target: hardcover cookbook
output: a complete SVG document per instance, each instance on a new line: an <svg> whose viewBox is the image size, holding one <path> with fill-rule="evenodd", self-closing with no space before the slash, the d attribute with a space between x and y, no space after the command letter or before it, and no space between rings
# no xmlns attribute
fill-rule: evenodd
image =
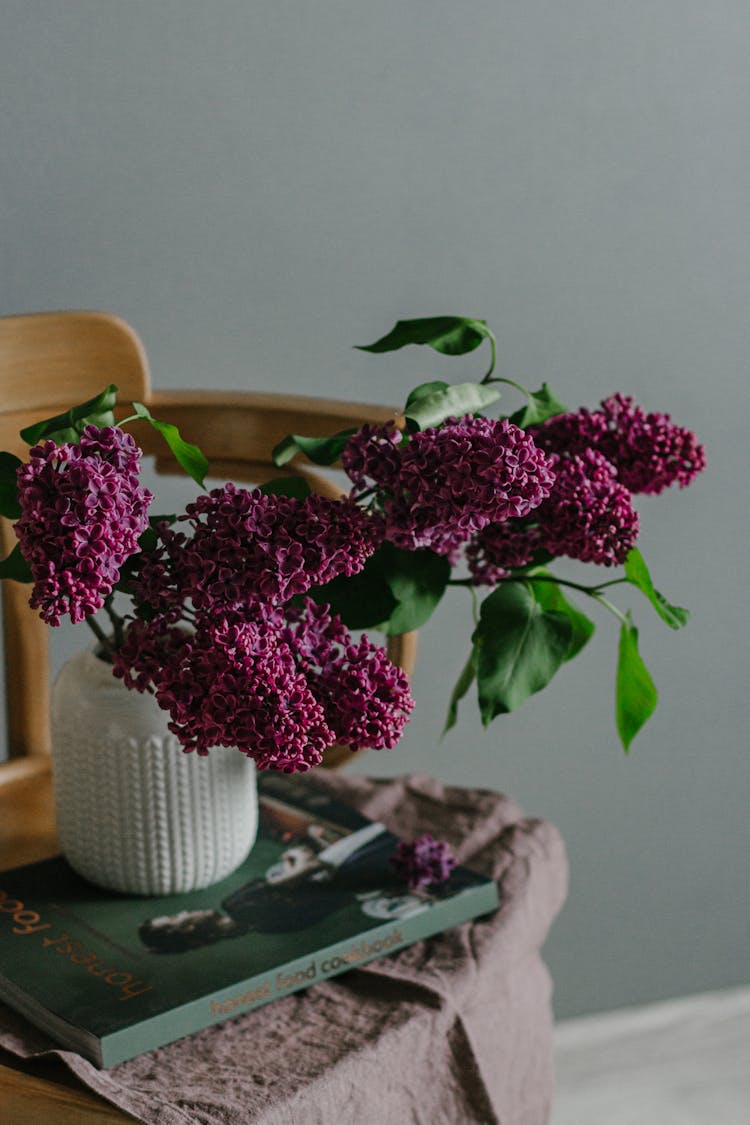
<svg viewBox="0 0 750 1125"><path fill-rule="evenodd" d="M260 780L260 832L246 862L224 881L203 890L169 897L129 897L102 890L78 877L61 857L0 873L0 998L64 1045L105 1068L401 948L498 907L496 883L458 865L443 884L410 890L390 862L400 841L383 827L329 796L306 779L266 773Z"/></svg>

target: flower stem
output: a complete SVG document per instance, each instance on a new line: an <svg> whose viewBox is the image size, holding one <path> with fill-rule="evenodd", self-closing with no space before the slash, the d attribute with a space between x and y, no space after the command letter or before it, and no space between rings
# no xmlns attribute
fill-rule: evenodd
<svg viewBox="0 0 750 1125"><path fill-rule="evenodd" d="M469 588L472 600L472 613L475 626L479 623L479 606L477 590L475 585L470 585Z"/></svg>
<svg viewBox="0 0 750 1125"><path fill-rule="evenodd" d="M599 586L588 586L551 575L545 575L527 574L529 575L511 576L500 580L501 582L512 581L538 581L552 583L568 587L577 590L590 596L596 596Z"/></svg>
<svg viewBox="0 0 750 1125"><path fill-rule="evenodd" d="M516 381L506 377L497 377L483 380L486 383L504 383L510 385L523 394L527 399L531 399L531 392L524 386Z"/></svg>
<svg viewBox="0 0 750 1125"><path fill-rule="evenodd" d="M612 580L597 586L588 586L551 575L540 575L528 574L510 576L498 580L498 584L510 582L547 582L570 588L585 594L598 602L613 614L623 623L627 624L626 616L612 603L602 596L599 591L609 586L628 582L624 578ZM469 587L474 593L475 585L471 579L450 579L447 584L451 586L460 586Z"/></svg>
<svg viewBox="0 0 750 1125"><path fill-rule="evenodd" d="M602 590L615 585L624 584L629 584L629 579L625 577L620 577L620 578L609 580L606 582L601 583L596 586L596 590Z"/></svg>
<svg viewBox="0 0 750 1125"><path fill-rule="evenodd" d="M592 594L591 596L614 615L623 624L627 626L629 624L626 615L619 610L615 605L600 595L596 594Z"/></svg>
<svg viewBox="0 0 750 1125"><path fill-rule="evenodd" d="M568 580L561 579L551 575L512 576L498 580L502 582L535 581L548 582L574 589L585 594L598 602L615 616L624 624L628 623L625 615L616 606L601 595L598 591L607 586L626 581L625 579L612 580L600 586L588 586Z"/></svg>
<svg viewBox="0 0 750 1125"><path fill-rule="evenodd" d="M611 580L605 583L589 586L572 581L563 579L553 575L545 575L533 574L509 576L499 580L500 582L517 581L530 581L546 582L568 587L596 598L600 590L612 585L628 581L624 579Z"/></svg>
<svg viewBox="0 0 750 1125"><path fill-rule="evenodd" d="M365 499L367 499L376 494L378 490L378 486L373 486L367 488L358 494L355 495L351 498L358 503Z"/></svg>
<svg viewBox="0 0 750 1125"><path fill-rule="evenodd" d="M114 650L111 639L105 634L93 616L87 615L85 619L87 624L95 636L106 653L110 656Z"/></svg>
<svg viewBox="0 0 750 1125"><path fill-rule="evenodd" d="M475 625L479 619L479 607L477 587L472 579L448 579L447 586L463 587L469 590L472 600L472 611Z"/></svg>
<svg viewBox="0 0 750 1125"><path fill-rule="evenodd" d="M482 383L485 384L491 381L491 377L496 365L496 339L491 329L487 328L488 336L491 348L491 361L489 369L482 380Z"/></svg>
<svg viewBox="0 0 750 1125"><path fill-rule="evenodd" d="M104 601L104 608L108 616L113 627L114 639L114 643L113 647L115 651L120 649L124 640L124 619L113 609L113 598L111 594Z"/></svg>

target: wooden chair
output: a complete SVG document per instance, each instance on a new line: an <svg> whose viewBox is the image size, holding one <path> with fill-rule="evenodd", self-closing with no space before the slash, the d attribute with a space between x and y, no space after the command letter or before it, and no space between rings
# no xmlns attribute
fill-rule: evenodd
<svg viewBox="0 0 750 1125"><path fill-rule="evenodd" d="M258 483L285 474L272 466L269 452L286 433L295 432L321 436L368 421L384 421L395 416L391 408L280 394L208 391L154 391L151 387L147 358L139 337L123 320L101 312L61 312L0 318L0 448L24 458L28 451L18 434L24 426L93 396L111 382L119 386L120 418L129 414L132 399L148 404L158 419L175 423L185 438L199 445L209 459L213 476ZM51 856L58 850L54 825L50 766L48 628L27 605L29 587L12 581L3 581L3 619L9 761L0 764L0 870ZM130 1119L80 1089L64 1089L0 1066L0 1103L10 1107L13 1122L57 1120L58 1124L86 1121L124 1121ZM150 426L139 427L136 439L162 473L180 472ZM389 657L411 674L416 650L415 633L389 639ZM341 495L335 483L301 465L289 471L307 477L315 490L328 495ZM0 557L5 557L16 541L9 522L0 518ZM337 767L352 756L347 747L333 747L324 764Z"/></svg>

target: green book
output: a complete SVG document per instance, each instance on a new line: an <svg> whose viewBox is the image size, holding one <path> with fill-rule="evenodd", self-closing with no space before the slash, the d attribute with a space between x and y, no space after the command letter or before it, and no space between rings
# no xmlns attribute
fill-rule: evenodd
<svg viewBox="0 0 750 1125"><path fill-rule="evenodd" d="M398 879L389 860L399 843L396 837L304 778L264 773L259 784L260 824L258 839L245 863L228 878L203 890L169 897L132 897L101 890L76 875L61 857L0 873L0 998L59 1042L105 1068L397 950L498 907L497 884L465 868L456 866L445 885L413 893Z"/></svg>

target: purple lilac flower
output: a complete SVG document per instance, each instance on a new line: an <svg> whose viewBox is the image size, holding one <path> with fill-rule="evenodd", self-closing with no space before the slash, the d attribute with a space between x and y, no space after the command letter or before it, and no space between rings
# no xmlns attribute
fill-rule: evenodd
<svg viewBox="0 0 750 1125"><path fill-rule="evenodd" d="M114 676L122 680L128 689L155 694L161 686L173 682L194 632L185 625L169 625L163 617L154 617L148 620L138 618L128 623L123 642L112 654Z"/></svg>
<svg viewBox="0 0 750 1125"><path fill-rule="evenodd" d="M229 483L201 497L187 507L184 519L192 525L192 537L164 526L159 529L161 548L143 563L135 587L136 598L160 613L172 612L175 620L188 598L197 611L220 611L258 600L277 605L337 576L356 574L382 541L384 530L382 518L366 513L352 501L310 496L303 500L241 489Z"/></svg>
<svg viewBox="0 0 750 1125"><path fill-rule="evenodd" d="M370 642L365 634L356 643L338 616L332 616L328 606L319 606L306 598L301 608L286 607L285 614L288 625L285 635L298 654L298 662L315 696L323 705L326 721L335 734L337 742L351 746L351 750L394 748L414 705L406 674L391 662L382 648Z"/></svg>
<svg viewBox="0 0 750 1125"><path fill-rule="evenodd" d="M413 841L401 841L395 854L390 857L390 862L398 874L408 885L411 890L416 891L429 886L446 882L457 862L448 844L444 841L435 839L428 832Z"/></svg>
<svg viewBox="0 0 750 1125"><path fill-rule="evenodd" d="M405 674L389 662L384 652L363 638L356 644L338 617L332 617L328 609L307 599L301 607L273 607L260 601L230 612L198 612L192 631L165 623L165 619L137 620L129 627L124 645L115 655L115 673L129 688L152 692L171 718L170 727L186 750L205 755L213 745L236 747L254 759L259 768L290 772L306 770L320 763L324 749L339 741L353 748L390 748L396 744L413 705Z"/></svg>
<svg viewBox="0 0 750 1125"><path fill-rule="evenodd" d="M449 419L441 428L429 429L415 434L403 449L398 477L393 486L393 494L385 500L386 537L397 546L409 549L428 547L440 554L450 555L475 532L492 523L526 515L548 496L554 479L548 460L529 435L507 420L496 421L468 415L460 419Z"/></svg>
<svg viewBox="0 0 750 1125"><path fill-rule="evenodd" d="M586 562L609 566L623 563L628 552L634 546L639 530L639 519L631 504L631 494L617 479L614 466L600 453L588 449L581 454L563 458L552 457L557 475L552 494L538 512L541 545L554 555L564 555Z"/></svg>
<svg viewBox="0 0 750 1125"><path fill-rule="evenodd" d="M391 490L398 475L400 464L400 453L398 447L402 440L402 435L393 422L382 425L364 425L350 438L341 455L342 466L355 486L355 492L373 485Z"/></svg>
<svg viewBox="0 0 750 1125"><path fill-rule="evenodd" d="M509 575L512 569L527 566L542 545L542 531L532 516L524 520L509 520L499 524L491 524L477 533L467 545L465 554L469 570L475 584L492 586Z"/></svg>
<svg viewBox="0 0 750 1125"><path fill-rule="evenodd" d="M67 613L75 624L101 608L117 581L122 564L139 549L138 539L148 525L147 511L153 495L139 484L140 452L132 437L118 428L87 425L78 442L59 445L50 440L31 449L29 462L18 468L18 493L22 514L15 526L22 554L30 566L34 582L30 603L47 623L56 627Z"/></svg>
<svg viewBox="0 0 750 1125"><path fill-rule="evenodd" d="M325 721L324 712L296 664L294 653L282 638L261 603L254 608L253 621L236 614L200 616L193 633L172 629L166 636L161 621L137 622L130 626L124 646L115 656L115 672L130 688L151 690L162 708L170 713L169 727L185 749L205 756L213 746L235 747L254 760L259 768L288 772L303 771L321 763L323 751L336 740Z"/></svg>
<svg viewBox="0 0 750 1125"><path fill-rule="evenodd" d="M633 493L657 494L674 483L685 488L706 465L705 451L693 432L673 424L668 414L646 412L634 403L631 397L615 394L601 403L600 409L592 412L582 408L577 412L557 416L532 429L536 441L543 448L561 455L580 453L587 449L593 449L604 455L616 468L619 481Z"/></svg>

